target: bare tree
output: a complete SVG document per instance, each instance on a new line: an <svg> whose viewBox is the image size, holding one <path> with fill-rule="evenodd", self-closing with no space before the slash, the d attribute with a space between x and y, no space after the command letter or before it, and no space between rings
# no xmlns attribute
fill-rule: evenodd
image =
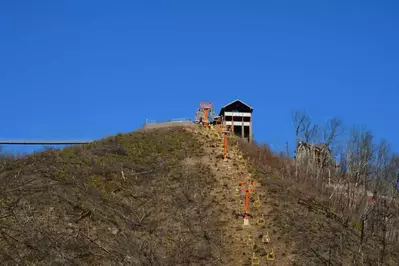
<svg viewBox="0 0 399 266"><path fill-rule="evenodd" d="M346 152L348 168L349 173L354 179L353 181L357 184L363 182L363 185L366 185L368 173L372 169L370 168L374 153L373 140L373 136L371 131L366 130L364 127L360 129L353 128L351 131L351 135L348 141L347 152Z"/></svg>
<svg viewBox="0 0 399 266"><path fill-rule="evenodd" d="M318 133L319 128L317 124L314 124L312 120L308 117L307 117L303 125L304 126L303 131L304 139L306 142L310 142L314 140L316 137Z"/></svg>
<svg viewBox="0 0 399 266"><path fill-rule="evenodd" d="M317 124L313 123L312 119L309 117L305 111L295 111L293 112L292 113L292 118L295 130L296 138L296 144L301 140L305 141L306 142L311 142L317 136L319 128Z"/></svg>
<svg viewBox="0 0 399 266"><path fill-rule="evenodd" d="M335 159L339 151L335 145L336 138L341 135L343 131L342 125L342 121L337 118L332 118L327 121L325 125L322 126L322 128L315 128L315 134L319 133L321 134L320 139L327 149L326 153L322 153L321 159L322 163L319 164L319 168L317 172L317 180L323 181L326 180L322 175L327 174L328 178L328 184L330 184L331 178L333 173L336 173L336 163ZM324 184L320 184L322 188Z"/></svg>
<svg viewBox="0 0 399 266"><path fill-rule="evenodd" d="M324 143L330 146L335 139L342 133L342 122L340 119L336 118L331 118L333 119L329 119L324 127L323 133L323 137Z"/></svg>
<svg viewBox="0 0 399 266"><path fill-rule="evenodd" d="M297 145L300 140L302 131L303 129L303 124L305 121L307 116L305 112L303 111L292 111L292 119L295 130L296 144Z"/></svg>
<svg viewBox="0 0 399 266"><path fill-rule="evenodd" d="M352 254L357 257L356 261L363 264L383 264L394 258L399 258L399 219L399 193L396 189L396 182L399 182L399 157L392 154L389 143L383 140L375 144L373 133L364 127L352 127L349 136L345 142L339 142L344 130L342 121L337 118L330 119L321 127L314 123L306 113L297 111L292 116L294 124L297 144L300 140L308 142L313 141L320 133L320 140L330 148L336 145L341 148L335 152L339 155L340 165L340 170L335 172L335 183L326 185L326 173L330 182L330 167L324 167L322 163L319 167L302 168L296 164L296 176L298 176L298 170L306 170L306 174L302 176L306 181L309 175L315 187L322 188L321 193L328 192L330 204L340 217L341 221L346 224L352 223L358 231L359 246ZM378 251L378 263L375 256L369 255L371 245Z"/></svg>

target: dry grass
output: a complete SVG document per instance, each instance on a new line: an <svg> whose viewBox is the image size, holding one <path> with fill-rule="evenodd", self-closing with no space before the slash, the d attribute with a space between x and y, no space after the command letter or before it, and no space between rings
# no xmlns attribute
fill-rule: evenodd
<svg viewBox="0 0 399 266"><path fill-rule="evenodd" d="M180 163L187 157L202 156L204 152L194 136L183 129L157 129L147 133L134 133L112 137L95 143L79 147L70 147L60 151L52 150L19 159L7 161L0 175L0 226L1 230L0 243L0 259L4 265L122 265L211 265L218 261L216 257L219 251L215 217L207 214L210 208L206 193L214 177L206 165L196 164L186 168Z"/></svg>
<svg viewBox="0 0 399 266"><path fill-rule="evenodd" d="M358 221L349 219L353 216L348 209L343 215L337 215L334 210L334 205L329 196L331 192L321 190L319 185L302 173L295 177L295 167L292 161L274 154L268 147L239 141L237 144L241 147L246 159L251 162L252 172L256 174L257 178L268 195L266 204L273 208L268 215L270 219L268 225L273 234L277 237L279 242L285 244L287 253L292 253L294 265L397 265L399 258L399 241L386 247L384 264L378 264L381 258L381 243L379 237L381 230L368 238L361 240L361 234L359 230Z"/></svg>
<svg viewBox="0 0 399 266"><path fill-rule="evenodd" d="M278 155L274 154L270 148L267 144L260 145L255 142L249 143L242 139L238 139L236 144L240 149L252 165L257 165L251 170L264 174L272 176L276 178L282 178L286 176L291 177L295 170L292 161L288 158L284 158Z"/></svg>
<svg viewBox="0 0 399 266"><path fill-rule="evenodd" d="M248 256L235 250L225 250L231 242L231 233L226 226L235 216L228 212L230 189L223 169L223 160L215 161L218 149L208 136L201 138L182 128L166 128L114 136L88 145L72 147L61 150L50 150L34 155L14 159L0 158L0 259L4 265L223 265L222 261L232 254L239 259ZM295 176L295 166L291 160L274 154L268 147L232 139L244 154L250 169L263 191L258 193L264 198L266 226L278 248L277 264L282 257L296 265L373 265L377 265L380 257L378 237L370 237L360 245L360 234L356 222L343 219L335 213L328 194L303 173ZM397 265L399 246L391 245L386 248L385 265ZM230 165L241 171L240 159ZM257 254L263 254L261 249L256 249Z"/></svg>

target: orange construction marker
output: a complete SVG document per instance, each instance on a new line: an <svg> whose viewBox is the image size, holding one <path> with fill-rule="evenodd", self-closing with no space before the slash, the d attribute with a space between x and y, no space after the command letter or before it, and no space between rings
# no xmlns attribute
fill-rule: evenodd
<svg viewBox="0 0 399 266"><path fill-rule="evenodd" d="M255 188L255 182L253 181L243 181L245 182L240 182L241 188L242 191L245 192L245 199L244 218L244 225L249 225L249 212L248 214L249 206L249 194L253 192Z"/></svg>
<svg viewBox="0 0 399 266"><path fill-rule="evenodd" d="M224 134L224 161L227 161L227 149L228 141L227 134Z"/></svg>

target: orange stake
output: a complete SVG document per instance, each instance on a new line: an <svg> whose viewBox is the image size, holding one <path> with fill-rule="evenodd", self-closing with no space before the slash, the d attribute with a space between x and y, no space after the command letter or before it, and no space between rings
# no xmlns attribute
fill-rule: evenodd
<svg viewBox="0 0 399 266"><path fill-rule="evenodd" d="M204 111L204 126L207 128L209 125L209 109L205 108Z"/></svg>
<svg viewBox="0 0 399 266"><path fill-rule="evenodd" d="M224 159L226 162L227 158L227 147L228 143L227 134L224 134Z"/></svg>
<svg viewBox="0 0 399 266"><path fill-rule="evenodd" d="M245 204L245 215L244 219L247 219L248 218L249 202L249 191L247 190L244 192L246 193Z"/></svg>
<svg viewBox="0 0 399 266"><path fill-rule="evenodd" d="M197 117L202 120L204 128L209 128L210 126L210 120L211 116L213 117L214 113L213 115L212 103L210 102L201 102L200 105L199 114Z"/></svg>
<svg viewBox="0 0 399 266"><path fill-rule="evenodd" d="M245 192L245 200L244 217L244 225L246 220L247 221L248 221L249 215L248 210L249 212L249 193L254 191L255 182L251 181L243 181L245 182L240 182L241 188L241 190Z"/></svg>

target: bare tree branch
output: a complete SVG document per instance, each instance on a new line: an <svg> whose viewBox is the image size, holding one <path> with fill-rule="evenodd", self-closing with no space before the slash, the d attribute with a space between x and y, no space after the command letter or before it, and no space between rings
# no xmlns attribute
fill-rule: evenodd
<svg viewBox="0 0 399 266"><path fill-rule="evenodd" d="M307 142L309 142L315 138L317 136L318 132L318 125L314 124L310 117L307 115L305 111L293 111L292 114L292 119L295 130L296 140L296 145L301 139Z"/></svg>
<svg viewBox="0 0 399 266"><path fill-rule="evenodd" d="M324 144L325 142L328 146L341 134L342 126L342 121L337 118L333 118L329 120L328 120L324 129L324 134L323 139L324 137Z"/></svg>
<svg viewBox="0 0 399 266"><path fill-rule="evenodd" d="M300 135L302 132L303 128L303 124L306 118L306 113L301 111L292 111L292 119L295 130L296 141L296 145L298 143L300 139Z"/></svg>

